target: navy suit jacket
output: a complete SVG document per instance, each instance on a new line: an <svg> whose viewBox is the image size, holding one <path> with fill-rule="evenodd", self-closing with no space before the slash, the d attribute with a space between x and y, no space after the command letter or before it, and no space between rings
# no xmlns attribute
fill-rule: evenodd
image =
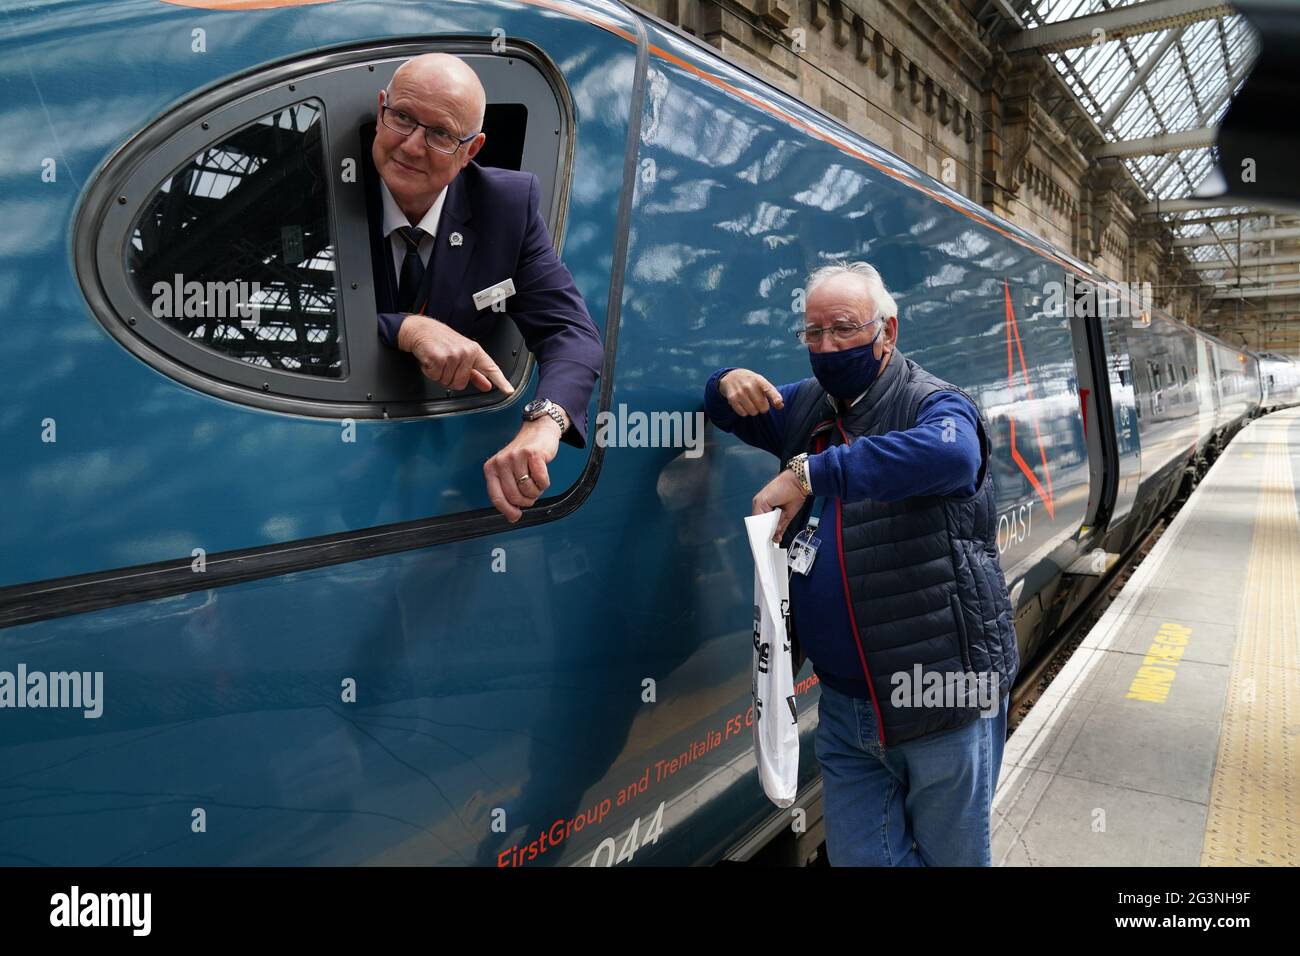
<svg viewBox="0 0 1300 956"><path fill-rule="evenodd" d="M449 185L433 247L415 309L476 340L492 323L512 319L540 366L536 397L551 399L567 412L571 425L561 440L581 448L586 444L588 404L604 358L600 335L569 272L556 254L539 209L539 182L533 173L479 166L471 160ZM383 237L377 174L372 176L371 233L379 334L385 344L396 349L396 334L406 315L395 311L397 282L390 242ZM504 301L504 312L475 308L473 294L509 278L513 281L516 292ZM460 245L450 244L453 232L461 235Z"/></svg>

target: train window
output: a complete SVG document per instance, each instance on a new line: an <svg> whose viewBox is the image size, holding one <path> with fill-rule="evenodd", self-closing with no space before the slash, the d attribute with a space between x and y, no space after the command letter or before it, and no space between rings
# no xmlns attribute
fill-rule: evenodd
<svg viewBox="0 0 1300 956"><path fill-rule="evenodd" d="M378 276L377 179L370 157L378 95L411 52L386 48L340 50L238 77L170 110L121 148L90 189L77 226L77 272L96 315L114 337L142 360L187 385L234 401L298 414L338 418L397 418L459 413L510 402L499 390L453 392L424 377L410 355L385 346L378 335L375 284ZM573 123L562 81L542 55L519 46L497 56L484 44L458 43L456 52L479 74L488 98L484 127L489 139L476 162L535 173L541 214L555 240L560 239ZM514 321L487 321L471 300L474 289L451 289L441 309L458 328L469 329L517 389L524 386L535 364Z"/></svg>
<svg viewBox="0 0 1300 956"><path fill-rule="evenodd" d="M338 379L343 372L334 265L335 248L330 229L321 136L323 108L319 101L305 101L274 110L197 153L158 187L136 221L127 252L127 271L138 295L150 303L152 320L206 349L257 367Z"/></svg>

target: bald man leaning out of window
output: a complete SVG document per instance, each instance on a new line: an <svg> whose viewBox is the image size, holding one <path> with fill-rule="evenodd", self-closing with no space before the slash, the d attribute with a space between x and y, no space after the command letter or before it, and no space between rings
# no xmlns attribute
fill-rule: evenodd
<svg viewBox="0 0 1300 956"><path fill-rule="evenodd" d="M485 91L472 68L449 54L428 54L405 61L379 96L376 132L371 154L378 175L382 220L373 239L379 336L386 345L410 353L428 378L449 389L514 390L498 366L469 332L489 302L474 303L474 294L510 280L515 291L504 300L505 312L516 324L539 365L539 386L516 436L484 464L485 487L492 504L513 523L547 491L548 467L562 441L580 448L586 445L587 408L604 355L600 336L567 269L557 256L538 208L539 184L535 174L481 167L472 160L484 144Z"/></svg>

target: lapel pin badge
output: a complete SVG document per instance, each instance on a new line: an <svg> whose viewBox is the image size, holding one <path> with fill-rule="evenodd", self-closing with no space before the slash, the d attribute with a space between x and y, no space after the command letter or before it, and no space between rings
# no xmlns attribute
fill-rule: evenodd
<svg viewBox="0 0 1300 956"><path fill-rule="evenodd" d="M460 247L463 243L463 235L459 232L452 232L449 237L449 242L452 247Z"/></svg>

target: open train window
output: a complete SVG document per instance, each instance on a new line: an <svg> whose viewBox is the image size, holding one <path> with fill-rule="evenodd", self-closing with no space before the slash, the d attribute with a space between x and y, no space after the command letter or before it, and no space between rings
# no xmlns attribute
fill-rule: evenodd
<svg viewBox="0 0 1300 956"><path fill-rule="evenodd" d="M471 410L510 401L498 391L452 393L422 376L412 357L383 345L377 333L371 226L375 213L367 197L368 127L372 138L379 92L402 62L418 53L442 48L461 56L480 75L488 100L479 165L531 171L539 178L539 208L554 240L561 234L573 113L561 81L550 61L525 46L511 44L505 56L489 52L488 42L462 41L454 45L410 44L346 50L244 76L168 112L122 148L89 191L77 229L79 274L98 318L119 341L142 360L195 388L248 404L322 417L411 417ZM516 388L524 386L534 363L508 312L474 334Z"/></svg>
<svg viewBox="0 0 1300 956"><path fill-rule="evenodd" d="M135 323L141 334L161 349L179 352L176 335L212 355L183 352L191 363L219 369L219 355L259 369L336 379L346 374L336 303L335 247L331 232L322 141L323 104L311 99L273 110L200 150L156 189L133 224L126 254L126 270L136 294L150 306Z"/></svg>

